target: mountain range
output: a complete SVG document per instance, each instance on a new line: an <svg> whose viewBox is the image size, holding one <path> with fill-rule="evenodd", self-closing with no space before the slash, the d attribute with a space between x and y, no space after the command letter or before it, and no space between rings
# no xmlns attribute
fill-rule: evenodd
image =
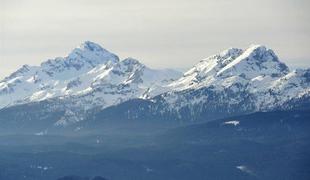
<svg viewBox="0 0 310 180"><path fill-rule="evenodd" d="M112 53L93 42L87 41L71 51L68 56L47 60L39 66L33 66L25 65L0 81L0 119L2 131L14 128L14 131L27 129L32 132L45 132L49 129L54 128L72 127L76 130L88 127L96 127L107 122L114 122L120 120L129 122L133 120L144 121L164 121L178 124L199 122L262 111L289 110L307 109L310 104L310 69L304 69L290 70L278 57L273 50L261 45L252 45L246 49L230 48L200 61L187 71L183 73L170 69L152 69L133 58L127 58L121 61L118 56Z"/></svg>

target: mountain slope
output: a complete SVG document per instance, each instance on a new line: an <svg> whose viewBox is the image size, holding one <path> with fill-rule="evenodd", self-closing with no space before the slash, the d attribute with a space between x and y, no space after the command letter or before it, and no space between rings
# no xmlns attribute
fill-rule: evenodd
<svg viewBox="0 0 310 180"><path fill-rule="evenodd" d="M309 96L310 92L309 73L309 69L303 70L297 70L290 72L287 66L283 63L279 61L279 59L272 50L260 45L253 45L246 50L234 49L229 49L217 55L209 57L198 64L192 69L185 73L183 77L169 85L174 90L163 94L162 97L170 107L181 109L187 106L192 107L197 104L197 108L204 112L206 108L212 108L215 106L221 106L229 112L234 112L242 111L246 112L266 110L270 110L281 105L290 100L302 97Z"/></svg>
<svg viewBox="0 0 310 180"><path fill-rule="evenodd" d="M173 89L180 90L197 88L209 86L213 85L218 86L220 85L226 87L225 85L231 82L236 81L248 80L263 76L281 77L289 72L289 70L287 66L281 62L272 50L260 45L251 45L250 47L244 50L235 48L231 48L220 53L216 55L211 56L201 61L196 65L184 74L183 77L176 81L170 85Z"/></svg>
<svg viewBox="0 0 310 180"><path fill-rule="evenodd" d="M74 49L67 57L63 58L60 57L55 59L44 62L39 66L33 66L25 65L0 82L0 107L8 106L23 102L38 101L66 94L66 89L64 89L71 79L82 74L87 72L98 65L103 64L113 64L118 62L119 58L115 55L102 48L98 45L87 41L79 47Z"/></svg>
<svg viewBox="0 0 310 180"><path fill-rule="evenodd" d="M20 104L45 100L58 97L64 99L72 101L80 106L84 109L89 109L99 106L102 108L119 103L132 98L138 98L151 89L159 87L180 76L179 72L172 70L157 70L151 69L142 64L138 61L132 58L128 58L120 61L116 55L104 49L100 45L87 41L75 49L65 58L58 58L44 62L39 66L31 66L25 65L21 68L0 82L0 108Z"/></svg>
<svg viewBox="0 0 310 180"><path fill-rule="evenodd" d="M22 117L27 116L27 122L47 119L51 124L39 128L45 130L54 126L65 126L73 124L77 129L86 126L90 128L100 126L106 122L136 120L168 121L175 123L190 123L198 121L208 121L220 118L260 111L307 109L310 102L310 69L300 69L292 71L283 63L271 49L260 45L253 45L245 49L231 48L209 57L201 61L181 76L180 73L170 70L152 70L133 58L129 58L119 61L117 56L111 53L94 43L86 42L79 47L73 50L68 57L52 60L45 62L39 67L33 67L25 66L0 82L0 101L1 107L10 106L1 110L0 115L0 121L6 121L13 119L21 124L25 123ZM46 108L37 109L34 114L28 110L41 106ZM87 119L87 123L75 123ZM36 114L48 115L39 118ZM54 112L58 116L52 116Z"/></svg>
<svg viewBox="0 0 310 180"><path fill-rule="evenodd" d="M235 48L231 48L201 61L187 72L179 79L166 86L170 90L148 100L137 101L131 100L122 104L103 110L97 114L98 121L109 118L120 119L172 119L184 122L195 121L203 121L260 111L270 111L279 109L284 110L307 108L305 105L310 103L310 83L309 69L289 71L289 68L283 63L279 59L272 50L260 45L253 45L244 50Z"/></svg>

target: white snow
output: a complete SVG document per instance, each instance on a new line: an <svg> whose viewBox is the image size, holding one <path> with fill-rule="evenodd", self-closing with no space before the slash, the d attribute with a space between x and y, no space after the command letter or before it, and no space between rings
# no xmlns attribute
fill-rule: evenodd
<svg viewBox="0 0 310 180"><path fill-rule="evenodd" d="M44 170L42 171L47 171L48 170L53 168L49 166L39 165L35 166L37 165L31 165L30 168Z"/></svg>
<svg viewBox="0 0 310 180"><path fill-rule="evenodd" d="M40 136L46 135L47 134L47 130L43 131L40 132L36 133L35 134L35 135Z"/></svg>
<svg viewBox="0 0 310 180"><path fill-rule="evenodd" d="M236 93L245 92L252 95L253 102L255 102L254 107L257 111L271 109L272 107L279 106L292 99L308 95L310 91L310 82L304 74L310 70L299 70L290 72L287 66L281 62L272 50L260 45L253 45L244 50L233 48L226 50L216 55L211 56L201 61L188 71L184 73L183 77L171 83L167 86L172 93L167 94L164 97L171 109L179 109L185 106L192 106L192 104L201 104L207 100L207 94L198 98L194 97L190 102L185 96L187 91L196 90L203 88L212 88L214 92L223 93L226 89ZM218 99L219 103L236 104L242 102L244 96L241 95L232 97L227 95L227 99Z"/></svg>
<svg viewBox="0 0 310 180"><path fill-rule="evenodd" d="M236 168L243 172L250 174L254 174L253 173L247 166L243 165L238 165L240 166L236 166Z"/></svg>
<svg viewBox="0 0 310 180"><path fill-rule="evenodd" d="M224 122L224 124L229 125L231 124L232 125L236 126L240 124L240 122L235 120L231 121Z"/></svg>
<svg viewBox="0 0 310 180"><path fill-rule="evenodd" d="M306 77L310 70L299 70L291 71L282 63L278 59L272 50L260 45L253 45L246 49L231 48L202 60L183 74L170 69L164 69L158 70L149 68L133 58L127 58L122 61L114 54L94 43L86 41L66 56L43 62L40 66L31 66L25 65L0 82L0 108L31 102L40 101L53 98L59 98L69 107L64 116L54 124L64 126L69 123L84 120L78 116L77 108L82 112L95 107L104 108L135 98L150 99L155 96L166 93L164 97L170 108L178 110L187 105L198 105L208 100L208 95L196 95L190 102L183 94L190 90L198 90L202 88L212 88L216 92L220 93L228 90L233 93L246 92L253 96L256 110L264 110L276 106L280 106L289 100L310 94L310 81ZM243 96L234 96L217 100L221 103L237 104L243 101ZM237 121L227 121L236 126Z"/></svg>
<svg viewBox="0 0 310 180"><path fill-rule="evenodd" d="M66 97L71 96L80 97L75 99L75 104L82 104L86 108L90 108L97 106L106 107L133 98L138 98L144 96L151 96L147 94L155 95L167 90L163 86L171 82L171 79L175 79L180 77L181 73L176 71L167 69L159 70L151 69L142 64L138 61L132 58L127 58L122 61L114 54L104 49L100 45L87 41L77 47L66 57L61 57L41 63L41 66L24 66L8 77L0 81L0 108L18 104L44 100L57 97ZM55 125L65 125L66 121L62 119ZM151 91L154 89L162 89L159 91Z"/></svg>

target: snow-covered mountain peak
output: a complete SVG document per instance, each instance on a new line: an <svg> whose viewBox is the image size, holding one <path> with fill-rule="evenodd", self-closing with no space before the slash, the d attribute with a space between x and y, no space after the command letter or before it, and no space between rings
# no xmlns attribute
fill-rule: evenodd
<svg viewBox="0 0 310 180"><path fill-rule="evenodd" d="M127 58L121 61L116 55L103 48L99 45L90 41L86 41L76 48L72 50L68 56L48 60L44 62L39 66L31 66L25 65L0 82L0 108L12 105L44 100L52 98L56 98L67 97L65 98L75 97L71 100L79 103L83 102L85 106L89 107L100 106L105 107L132 98L138 98L149 88L154 85L157 87L161 86L173 77L174 78L182 76L179 72L164 70L153 70L147 67L134 58Z"/></svg>
<svg viewBox="0 0 310 180"><path fill-rule="evenodd" d="M146 66L138 61L139 60L130 57L128 58L127 58L119 62L119 64L124 71L127 72L132 72L136 70L140 70L146 68Z"/></svg>
<svg viewBox="0 0 310 180"><path fill-rule="evenodd" d="M228 49L223 51L218 54L211 56L202 60L192 68L188 71L184 73L184 76L190 76L195 75L196 79L199 76L204 76L218 72L221 68L225 67L228 63L232 62L235 58L241 55L243 51L242 49L234 48L230 48Z"/></svg>
<svg viewBox="0 0 310 180"><path fill-rule="evenodd" d="M263 45L258 45L252 44L246 49L245 49L243 53L240 57L240 59L248 59L249 62L249 60L256 61L257 63L261 62L272 61L279 62L279 59L272 49L270 49Z"/></svg>
<svg viewBox="0 0 310 180"><path fill-rule="evenodd" d="M106 63L107 61L118 62L119 60L118 56L112 53L100 46L100 45L90 41L85 41L79 46L72 51L67 58L69 61L72 60L76 60L83 59L92 63L95 65L98 64Z"/></svg>
<svg viewBox="0 0 310 180"><path fill-rule="evenodd" d="M113 73L120 75L122 74L135 73L138 71L143 71L146 67L145 65L141 63L137 60L133 58L126 58L113 66L113 70L112 68Z"/></svg>
<svg viewBox="0 0 310 180"><path fill-rule="evenodd" d="M273 51L261 45L252 45L248 48L239 56L233 61L226 66L221 69L217 74L217 76L228 77L228 76L239 75L243 76L245 78L251 79L261 75L267 75L271 76L278 77L282 76L288 73L289 71L288 67L283 63L279 61L279 59Z"/></svg>
<svg viewBox="0 0 310 180"><path fill-rule="evenodd" d="M27 73L31 70L32 67L26 64L24 65L11 74L7 77L6 76L4 80L7 80L12 79L16 77L21 76Z"/></svg>
<svg viewBox="0 0 310 180"><path fill-rule="evenodd" d="M101 46L95 43L88 41L86 41L76 48L71 51L68 56L64 57L58 57L54 59L50 59L42 63L40 67L41 71L48 75L49 77L56 78L60 78L58 77L69 79L79 74L84 73L99 65L104 64L114 64L119 62L118 56L101 47Z"/></svg>
<svg viewBox="0 0 310 180"><path fill-rule="evenodd" d="M215 55L209 56L209 57L202 60L192 68L185 72L182 78L170 84L169 86L174 89L179 90L190 88L193 88L201 85L206 83L204 82L210 82L216 79L213 77L226 66L233 61L238 57L244 52L242 49L236 48L229 48Z"/></svg>
<svg viewBox="0 0 310 180"><path fill-rule="evenodd" d="M237 48L230 48L221 52L218 54L209 57L201 61L183 75L183 77L169 85L172 89L180 90L203 87L204 86L215 85L217 84L222 86L224 82L229 84L241 82L242 84L258 77L281 77L287 74L289 71L288 67L283 63L279 61L279 59L273 51L264 46L260 45L251 45L250 47L244 50Z"/></svg>
<svg viewBox="0 0 310 180"><path fill-rule="evenodd" d="M83 50L94 51L102 51L109 52L105 49L103 48L98 44L90 41L86 41L82 43L81 43L79 47L78 48Z"/></svg>
<svg viewBox="0 0 310 180"><path fill-rule="evenodd" d="M228 49L227 49L221 52L221 53L218 55L224 59L225 58L230 58L228 57L235 58L241 55L243 51L242 49L236 48L230 48Z"/></svg>
<svg viewBox="0 0 310 180"><path fill-rule="evenodd" d="M138 60L131 57L129 57L123 60L122 61L123 64L130 65L141 64Z"/></svg>
<svg viewBox="0 0 310 180"><path fill-rule="evenodd" d="M149 99L152 104L146 103L147 107L139 106L139 110L152 108L149 114L159 111L161 116L166 113L187 119L196 119L195 115L204 117L214 113L225 114L273 109L293 100L298 100L310 96L310 69L290 71L286 65L282 63L272 50L264 46L258 45L251 45L248 49L230 48L202 60L181 76L179 72L169 69L158 70L149 68L134 58L127 58L121 61L116 55L103 48L98 44L87 41L75 49L67 56L49 60L38 66L31 66L25 65L0 82L0 108L46 100L41 103L47 103L49 107L46 111L61 111L65 110L65 114L57 121L56 125L63 125L82 120L89 111L103 109L129 100L138 98Z"/></svg>
<svg viewBox="0 0 310 180"><path fill-rule="evenodd" d="M118 62L119 60L118 56L112 53L100 46L100 45L93 42L87 41L86 41L83 43L78 47L72 50L72 52L65 58L69 61L76 61L83 60L93 65L102 64L102 63L106 63L107 61Z"/></svg>

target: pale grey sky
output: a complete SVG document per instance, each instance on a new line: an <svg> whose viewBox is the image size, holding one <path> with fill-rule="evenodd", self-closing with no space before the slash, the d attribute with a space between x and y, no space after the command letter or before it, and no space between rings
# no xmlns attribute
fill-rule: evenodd
<svg viewBox="0 0 310 180"><path fill-rule="evenodd" d="M218 52L229 47L238 47L245 48L251 44L263 44L275 50L282 60L290 66L299 67L310 67L310 61L310 1L306 0L155 0L38 0L0 0L0 78L4 77L23 64L37 65L49 58L66 55L75 47L85 40L94 41L123 58L130 56L138 59L143 63L154 68L179 68L192 66L201 59Z"/></svg>

